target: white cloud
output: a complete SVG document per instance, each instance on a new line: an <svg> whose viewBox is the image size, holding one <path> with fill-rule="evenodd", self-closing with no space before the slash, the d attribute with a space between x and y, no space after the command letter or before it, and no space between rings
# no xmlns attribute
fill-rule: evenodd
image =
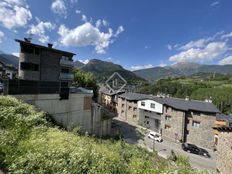
<svg viewBox="0 0 232 174"><path fill-rule="evenodd" d="M85 59L87 60L79 60L81 63L86 64L89 62L89 59Z"/></svg>
<svg viewBox="0 0 232 174"><path fill-rule="evenodd" d="M191 48L201 48L206 47L204 46L208 43L209 39L201 39L194 41L190 41L190 42L184 45L179 48L181 50L187 50Z"/></svg>
<svg viewBox="0 0 232 174"><path fill-rule="evenodd" d="M168 65L164 63L160 63L159 67L160 65L160 67L164 67Z"/></svg>
<svg viewBox="0 0 232 174"><path fill-rule="evenodd" d="M220 4L220 2L218 1L216 1L212 3L211 2L210 6L215 6Z"/></svg>
<svg viewBox="0 0 232 174"><path fill-rule="evenodd" d="M225 52L229 50L229 48L226 42L211 42L205 45L206 46L193 47L183 51L175 55L170 57L169 60L175 62L205 62L210 61L225 53ZM196 46L195 44L194 46Z"/></svg>
<svg viewBox="0 0 232 174"><path fill-rule="evenodd" d="M39 37L39 41L42 43L46 43L49 42L49 37L50 36L46 35L46 31L50 31L54 29L55 29L55 25L50 22L46 22L40 21L38 18L37 20L38 24L36 25L31 25L28 31L26 32L29 34L35 35Z"/></svg>
<svg viewBox="0 0 232 174"><path fill-rule="evenodd" d="M54 0L51 6L51 10L55 13L61 15L61 16L64 15L64 17L67 17L67 8L65 4L64 0Z"/></svg>
<svg viewBox="0 0 232 174"><path fill-rule="evenodd" d="M4 34L1 30L0 33L0 42L1 44L4 36Z"/></svg>
<svg viewBox="0 0 232 174"><path fill-rule="evenodd" d="M19 54L19 52L14 52L11 54L17 57L19 57L20 52Z"/></svg>
<svg viewBox="0 0 232 174"><path fill-rule="evenodd" d="M167 46L168 50L170 50L170 52L173 48L173 46L169 44Z"/></svg>
<svg viewBox="0 0 232 174"><path fill-rule="evenodd" d="M103 19L102 22L103 26L105 26L105 27L109 25L108 21L107 21Z"/></svg>
<svg viewBox="0 0 232 174"><path fill-rule="evenodd" d="M76 10L76 12L75 10L76 14L81 14L81 10Z"/></svg>
<svg viewBox="0 0 232 174"><path fill-rule="evenodd" d="M2 0L0 3L0 23L2 23L5 28L11 29L21 27L25 27L28 22L28 21L32 19L32 15L29 9L24 0Z"/></svg>
<svg viewBox="0 0 232 174"><path fill-rule="evenodd" d="M227 56L229 57L226 57L223 59L219 61L220 66L221 65L232 64L232 56Z"/></svg>
<svg viewBox="0 0 232 174"><path fill-rule="evenodd" d="M87 15L82 15L82 19L80 19L84 22L87 22L88 20L86 16Z"/></svg>
<svg viewBox="0 0 232 174"><path fill-rule="evenodd" d="M58 33L60 36L60 42L65 46L76 46L81 47L86 46L90 46L90 45L95 47L95 51L99 54L103 54L105 53L105 49L108 48L111 43L113 43L113 40L116 36L113 34L113 30L110 28L109 27L108 32L102 32L96 27L91 24L92 23L87 22L83 24L72 29L68 29L66 26L62 25L59 28Z"/></svg>
<svg viewBox="0 0 232 174"><path fill-rule="evenodd" d="M115 34L115 37L119 37L117 36L124 31L124 30L123 26L119 26Z"/></svg>
<svg viewBox="0 0 232 174"><path fill-rule="evenodd" d="M146 46L143 48L148 49L149 48L148 45L144 45Z"/></svg>
<svg viewBox="0 0 232 174"><path fill-rule="evenodd" d="M221 36L221 39L227 39L232 37L232 32L225 34Z"/></svg>
<svg viewBox="0 0 232 174"><path fill-rule="evenodd" d="M133 71L135 70L146 69L155 67L151 64L146 64L148 65L139 65L131 66L131 70L133 70Z"/></svg>
<svg viewBox="0 0 232 174"><path fill-rule="evenodd" d="M97 23L95 24L97 28L101 28L99 27L104 26L106 27L110 25L109 24L106 20L102 19L104 20L99 19L95 22Z"/></svg>

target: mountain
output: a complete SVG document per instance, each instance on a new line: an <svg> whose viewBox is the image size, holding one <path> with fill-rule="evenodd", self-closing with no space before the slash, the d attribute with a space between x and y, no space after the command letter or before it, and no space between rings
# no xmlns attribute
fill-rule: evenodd
<svg viewBox="0 0 232 174"><path fill-rule="evenodd" d="M1 51L0 52L0 63L4 64L5 65L14 66L12 67L18 68L19 60L19 58L13 55L7 54Z"/></svg>
<svg viewBox="0 0 232 174"><path fill-rule="evenodd" d="M160 67L156 67L148 69L144 69L135 71L132 71L137 75L149 81L153 81L158 80L164 78L170 77L185 76L190 76L194 74L201 73L210 73L225 74L232 75L232 65L206 65L194 63L190 63L184 62L186 63L178 63L170 66Z"/></svg>
<svg viewBox="0 0 232 174"><path fill-rule="evenodd" d="M143 78L149 81L150 82L166 77L171 77L178 76L182 75L177 71L172 68L168 67L155 67L153 68L145 69L133 71L133 73L134 73L138 76Z"/></svg>
<svg viewBox="0 0 232 174"><path fill-rule="evenodd" d="M73 63L75 68L78 69L82 68L85 64L79 61L74 61L74 63Z"/></svg>
<svg viewBox="0 0 232 174"><path fill-rule="evenodd" d="M93 73L96 77L97 79L100 83L104 83L114 72L118 72L128 83L129 84L137 84L140 82L145 82L145 80L143 78L139 77L132 72L124 69L121 65L115 64L111 62L104 61L96 59L92 59L85 65L81 68L81 70Z"/></svg>

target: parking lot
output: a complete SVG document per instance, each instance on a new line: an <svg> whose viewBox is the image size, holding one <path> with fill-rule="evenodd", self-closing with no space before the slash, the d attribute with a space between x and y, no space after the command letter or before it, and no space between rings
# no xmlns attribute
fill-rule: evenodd
<svg viewBox="0 0 232 174"><path fill-rule="evenodd" d="M158 153L161 156L165 158L169 157L171 154L172 149L176 154L183 155L189 157L190 163L192 167L197 168L203 170L215 171L216 169L216 153L211 150L207 150L211 156L211 158L208 158L201 156L193 154L183 151L180 144L175 143L167 141L164 140L164 141L160 143L154 141L154 148ZM120 131L123 136L123 139L128 143L140 145L147 148L150 150L154 149L153 148L153 140L149 139L146 133L145 137L136 130L137 126L129 124L118 119L116 119L115 122L119 127Z"/></svg>

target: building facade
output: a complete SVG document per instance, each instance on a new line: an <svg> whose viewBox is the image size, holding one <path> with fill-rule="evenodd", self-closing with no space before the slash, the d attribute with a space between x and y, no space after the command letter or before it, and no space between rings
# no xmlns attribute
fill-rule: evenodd
<svg viewBox="0 0 232 174"><path fill-rule="evenodd" d="M232 134L232 127L222 126L218 127L214 127L214 130L218 132L218 138L217 151L217 155L216 164L217 172L221 174L231 174L232 172Z"/></svg>
<svg viewBox="0 0 232 174"><path fill-rule="evenodd" d="M214 148L214 133L212 129L216 120L216 114L220 112L212 103L208 102L199 101L186 99L182 99L167 97L162 98L153 96L133 93L126 93L119 96L118 101L118 116L123 120L140 125L154 131L161 133L163 138L171 141L178 142L186 142L190 143L195 144L201 147L212 149ZM137 108L135 113L134 108Z"/></svg>
<svg viewBox="0 0 232 174"><path fill-rule="evenodd" d="M19 69L19 79L25 80L40 81L53 81L57 82L58 81L62 83L70 83L70 81L72 81L74 77L72 71L73 66L73 62L72 58L75 54L68 52L60 50L55 49L51 46L53 45L49 43L47 47L31 43L30 39L20 40L16 39L15 41L19 43L20 45Z"/></svg>

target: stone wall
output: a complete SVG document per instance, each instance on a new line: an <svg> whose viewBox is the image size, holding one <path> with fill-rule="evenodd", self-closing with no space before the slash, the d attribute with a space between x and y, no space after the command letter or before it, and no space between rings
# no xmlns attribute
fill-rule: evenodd
<svg viewBox="0 0 232 174"><path fill-rule="evenodd" d="M119 98L118 97L118 102L117 109L118 117L130 123L138 124L139 118L139 111L137 106L137 102L133 101L129 101L125 99Z"/></svg>
<svg viewBox="0 0 232 174"><path fill-rule="evenodd" d="M118 100L117 110L118 116L119 118L126 121L127 120L126 115L126 110L125 112L126 108L126 100L119 97Z"/></svg>
<svg viewBox="0 0 232 174"><path fill-rule="evenodd" d="M164 107L164 113L161 117L161 121L162 135L164 139L168 139L168 140L177 142L183 138L183 134L184 120L185 112L173 109L169 107L165 106ZM165 119L166 116L169 116L170 119L168 120Z"/></svg>
<svg viewBox="0 0 232 174"><path fill-rule="evenodd" d="M212 128L214 125L216 118L216 117L209 114L198 113L200 114L198 115L194 115L194 111L193 113L188 114L187 128L188 132L187 137L187 142L197 145L204 148L213 149L214 147L214 132ZM199 123L199 127L195 127L193 126L193 122L197 122Z"/></svg>
<svg viewBox="0 0 232 174"><path fill-rule="evenodd" d="M218 143L217 148L217 157L216 166L219 173L224 174L232 174L232 131L228 132L220 132L219 135Z"/></svg>

